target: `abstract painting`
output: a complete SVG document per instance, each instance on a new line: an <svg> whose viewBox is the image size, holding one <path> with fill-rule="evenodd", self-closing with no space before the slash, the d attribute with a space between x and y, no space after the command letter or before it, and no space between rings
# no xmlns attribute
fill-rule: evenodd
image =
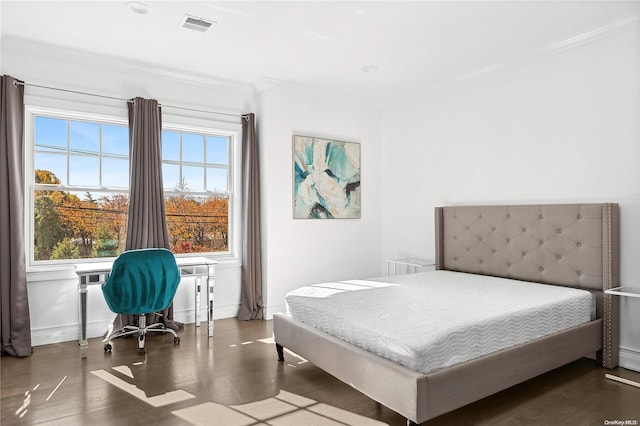
<svg viewBox="0 0 640 426"><path fill-rule="evenodd" d="M294 199L293 204L294 218L325 219L336 218L360 218L361 211L360 164L360 144L356 143L296 135L293 139L294 173Z"/></svg>

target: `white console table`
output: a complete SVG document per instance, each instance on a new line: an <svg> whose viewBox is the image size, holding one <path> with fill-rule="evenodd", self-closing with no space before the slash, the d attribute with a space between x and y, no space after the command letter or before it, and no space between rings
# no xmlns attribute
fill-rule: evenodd
<svg viewBox="0 0 640 426"><path fill-rule="evenodd" d="M606 290L605 289L605 293L609 294L623 297L640 298L640 288L627 286L618 287ZM622 383L640 388L640 383L610 374L605 374L605 377L611 380L617 381Z"/></svg>
<svg viewBox="0 0 640 426"><path fill-rule="evenodd" d="M387 262L387 275L397 275L397 266L400 265L407 267L407 272L409 272L411 267L411 271L415 272L420 268L436 265L433 260L414 258L401 258L399 259L389 259Z"/></svg>
<svg viewBox="0 0 640 426"><path fill-rule="evenodd" d="M200 311L201 303L202 281L205 280L207 292L207 321L208 337L213 336L213 320L215 277L215 265L219 262L203 257L178 257L176 261L182 277L195 277L195 326L200 327ZM100 285L107 282L113 262L98 262L94 263L84 263L75 265L76 274L78 275L79 309L79 341L81 358L86 358L88 345L87 336L87 286L92 285Z"/></svg>

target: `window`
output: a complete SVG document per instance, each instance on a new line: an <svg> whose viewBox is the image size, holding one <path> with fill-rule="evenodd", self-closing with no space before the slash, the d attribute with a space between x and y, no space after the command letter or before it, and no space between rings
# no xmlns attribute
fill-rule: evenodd
<svg viewBox="0 0 640 426"><path fill-rule="evenodd" d="M28 108L33 126L27 133L27 140L31 140L27 166L28 198L32 204L27 219L28 241L33 241L30 251L31 263L75 262L79 259L114 257L125 249L128 203L129 167L129 144L127 122L122 119L78 113ZM168 229L172 251L177 254L198 253L232 254L234 244L229 235L234 233L232 226L235 177L233 163L238 130L223 130L175 125L164 125L162 134L163 178Z"/></svg>
<svg viewBox="0 0 640 426"><path fill-rule="evenodd" d="M172 252L177 253L212 252L229 252L229 211L232 177L230 173L231 148L234 139L233 134L220 132L215 133L211 132L182 131L173 126L165 126L162 135L163 183L166 196L166 207L167 223Z"/></svg>

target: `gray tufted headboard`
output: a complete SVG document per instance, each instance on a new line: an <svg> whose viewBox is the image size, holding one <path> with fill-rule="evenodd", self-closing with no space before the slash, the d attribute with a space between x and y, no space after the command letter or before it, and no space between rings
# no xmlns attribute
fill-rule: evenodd
<svg viewBox="0 0 640 426"><path fill-rule="evenodd" d="M612 369L617 365L618 351L618 300L602 291L619 285L619 210L617 204L563 204L557 205L456 206L436 207L435 212L436 233L436 269L442 269L587 289L595 293L597 302L596 316L603 319L603 365Z"/></svg>

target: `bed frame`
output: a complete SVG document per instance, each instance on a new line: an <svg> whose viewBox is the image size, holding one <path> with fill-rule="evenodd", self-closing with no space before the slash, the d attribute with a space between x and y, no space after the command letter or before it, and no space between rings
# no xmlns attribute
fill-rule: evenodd
<svg viewBox="0 0 640 426"><path fill-rule="evenodd" d="M495 276L590 290L596 303L595 319L588 323L517 346L427 374L419 373L333 337L282 314L275 314L273 328L279 360L283 361L283 346L373 399L406 417L408 425L415 425L483 398L595 352L597 361L605 368L615 368L618 364L619 330L618 300L603 291L619 285L619 210L617 204L565 204L560 205L468 206L437 207L435 211L436 269Z"/></svg>

